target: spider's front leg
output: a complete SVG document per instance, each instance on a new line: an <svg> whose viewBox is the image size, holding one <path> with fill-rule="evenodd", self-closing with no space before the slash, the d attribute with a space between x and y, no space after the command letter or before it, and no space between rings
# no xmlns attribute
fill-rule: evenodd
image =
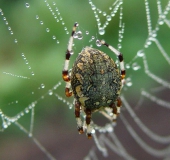
<svg viewBox="0 0 170 160"><path fill-rule="evenodd" d="M120 64L121 74L121 78L122 88L125 83L125 79L126 71L125 70L123 56L121 52L120 52L112 46L108 44L103 40L99 40L101 44L106 46L107 47L114 53L116 53L114 54L118 57Z"/></svg>
<svg viewBox="0 0 170 160"><path fill-rule="evenodd" d="M67 97L68 97L72 96L72 92L70 92L71 85L69 71L68 72L70 58L73 53L72 49L73 43L73 41L74 37L73 37L75 32L78 25L78 23L75 23L73 27L71 35L69 40L67 49L66 54L64 68L62 72L62 75L63 79L66 83L65 93Z"/></svg>
<svg viewBox="0 0 170 160"><path fill-rule="evenodd" d="M70 77L71 73L67 73L66 71L64 72L63 70L63 77L63 78L66 83L65 90L65 95L68 97L72 96L72 91L70 90L71 86L71 84ZM64 75L65 72L66 72L66 75Z"/></svg>

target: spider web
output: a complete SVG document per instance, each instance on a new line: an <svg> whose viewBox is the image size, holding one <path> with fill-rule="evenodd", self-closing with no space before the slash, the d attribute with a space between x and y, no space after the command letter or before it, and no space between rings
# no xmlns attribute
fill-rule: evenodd
<svg viewBox="0 0 170 160"><path fill-rule="evenodd" d="M83 159L87 160L108 159L170 159L170 139L169 114L170 104L169 100L170 78L168 71L170 64L169 50L170 32L170 1L152 1L146 0L141 2L116 0L111 2L100 2L96 0L92 0L81 2L77 2L73 0L66 3L58 0L33 1L29 0L25 2L21 1L7 3L6 1L1 1L0 13L1 17L0 24L0 61L1 77L0 124L1 138L0 151L1 149L0 159ZM61 71L63 67L65 53L71 29L76 20L79 24L77 35L74 44L74 54L71 58L71 64L82 48L88 45L98 48L96 44L96 39L103 39L107 42L120 50L124 56L126 68L126 83L122 91L121 96L123 106L119 117L116 124L112 125L109 120L98 113L93 114L94 126L96 131L93 136L93 140L88 141L86 135L78 135L76 128L76 122L74 118L73 98L66 99L64 93L65 84L61 79ZM118 63L115 56L106 47L100 47L99 49L104 51Z"/></svg>

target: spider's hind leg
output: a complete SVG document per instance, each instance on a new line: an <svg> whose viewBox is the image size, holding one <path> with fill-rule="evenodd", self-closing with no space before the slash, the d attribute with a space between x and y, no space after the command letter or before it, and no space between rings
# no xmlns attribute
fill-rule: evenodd
<svg viewBox="0 0 170 160"><path fill-rule="evenodd" d="M122 104L122 102L119 96L117 99L117 107L116 105L117 109L117 115L121 114L120 113L120 111Z"/></svg>
<svg viewBox="0 0 170 160"><path fill-rule="evenodd" d="M84 133L82 121L80 117L80 108L81 104L79 102L75 101L75 115L77 123L77 127L80 134Z"/></svg>
<svg viewBox="0 0 170 160"><path fill-rule="evenodd" d="M117 118L117 117L120 113L120 109L122 104L120 97L118 97L116 101L117 102L115 106L115 103L113 103L109 106L112 108L113 118L113 122L115 122Z"/></svg>
<svg viewBox="0 0 170 160"><path fill-rule="evenodd" d="M91 120L92 113L90 109L85 109L86 117L87 133L88 140L89 139L93 138L92 137L92 129L93 129L90 124Z"/></svg>
<svg viewBox="0 0 170 160"><path fill-rule="evenodd" d="M115 122L117 118L117 106L116 108L115 103L112 103L110 106L112 109L113 116L112 121Z"/></svg>

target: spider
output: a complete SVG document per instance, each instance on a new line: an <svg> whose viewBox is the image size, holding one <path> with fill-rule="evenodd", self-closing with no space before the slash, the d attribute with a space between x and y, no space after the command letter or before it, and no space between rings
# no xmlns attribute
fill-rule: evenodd
<svg viewBox="0 0 170 160"><path fill-rule="evenodd" d="M87 136L89 139L92 138L92 132L93 128L90 124L93 112L103 110L107 108L111 108L112 112L110 118L114 121L116 120L117 116L120 112L121 100L119 96L124 83L125 73L124 63L123 59L123 55L117 50L113 47L108 44L103 40L99 40L100 44L108 47L111 51L115 53L119 60L120 64L120 71L118 69L116 64L108 55L101 51L90 47L85 47L78 56L74 63L71 71L68 71L70 58L73 53L72 49L74 36L78 23L75 23L73 27L71 36L69 40L67 49L66 53L66 57L64 67L62 74L63 79L66 83L65 94L68 98L74 94L75 112L75 116L77 123L77 127L80 134L84 133L85 128L80 117L81 110L86 114L85 120L87 132Z"/></svg>

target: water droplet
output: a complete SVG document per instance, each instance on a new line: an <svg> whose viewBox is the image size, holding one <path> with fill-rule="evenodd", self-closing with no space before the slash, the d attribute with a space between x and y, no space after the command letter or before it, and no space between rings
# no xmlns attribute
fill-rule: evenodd
<svg viewBox="0 0 170 160"><path fill-rule="evenodd" d="M8 27L8 30L11 30L11 27Z"/></svg>
<svg viewBox="0 0 170 160"><path fill-rule="evenodd" d="M132 83L131 78L127 78L125 81L126 86L130 87L131 85L132 87Z"/></svg>
<svg viewBox="0 0 170 160"><path fill-rule="evenodd" d="M40 24L43 25L43 21L40 21Z"/></svg>
<svg viewBox="0 0 170 160"><path fill-rule="evenodd" d="M60 43L58 39L56 42L58 45Z"/></svg>
<svg viewBox="0 0 170 160"><path fill-rule="evenodd" d="M44 96L41 96L41 99L44 99Z"/></svg>
<svg viewBox="0 0 170 160"><path fill-rule="evenodd" d="M96 38L93 36L90 38L93 40Z"/></svg>
<svg viewBox="0 0 170 160"><path fill-rule="evenodd" d="M143 50L139 50L137 53L138 58L139 57L143 57L144 55L144 51Z"/></svg>
<svg viewBox="0 0 170 160"><path fill-rule="evenodd" d="M103 16L106 16L107 15L106 12L103 12Z"/></svg>
<svg viewBox="0 0 170 160"><path fill-rule="evenodd" d="M29 109L27 108L25 108L25 113L29 113Z"/></svg>
<svg viewBox="0 0 170 160"><path fill-rule="evenodd" d="M29 64L28 60L25 60L25 64Z"/></svg>
<svg viewBox="0 0 170 160"><path fill-rule="evenodd" d="M32 105L29 105L29 109L32 109Z"/></svg>
<svg viewBox="0 0 170 160"><path fill-rule="evenodd" d="M6 21L6 17L3 17L3 20Z"/></svg>
<svg viewBox="0 0 170 160"><path fill-rule="evenodd" d="M100 35L104 35L105 33L105 32L104 28L100 27L99 29L99 33Z"/></svg>
<svg viewBox="0 0 170 160"><path fill-rule="evenodd" d="M89 33L89 31L86 31L86 35L90 34Z"/></svg>
<svg viewBox="0 0 170 160"><path fill-rule="evenodd" d="M13 35L13 31L10 31L10 34Z"/></svg>
<svg viewBox="0 0 170 160"><path fill-rule="evenodd" d="M31 137L32 137L32 133L29 133L28 136Z"/></svg>
<svg viewBox="0 0 170 160"><path fill-rule="evenodd" d="M158 21L159 25L163 25L164 23L164 21L162 19Z"/></svg>
<svg viewBox="0 0 170 160"><path fill-rule="evenodd" d="M25 3L26 8L29 8L30 6L30 4L29 3Z"/></svg>
<svg viewBox="0 0 170 160"><path fill-rule="evenodd" d="M18 43L18 40L16 39L14 39L14 43Z"/></svg>
<svg viewBox="0 0 170 160"><path fill-rule="evenodd" d="M118 44L118 49L119 51L122 47L122 45L120 44Z"/></svg>
<svg viewBox="0 0 170 160"><path fill-rule="evenodd" d="M41 84L41 88L45 88L45 85L43 84Z"/></svg>
<svg viewBox="0 0 170 160"><path fill-rule="evenodd" d="M56 38L57 37L53 35L52 38L53 39L55 40Z"/></svg>
<svg viewBox="0 0 170 160"><path fill-rule="evenodd" d="M23 116L24 116L24 112L21 112L20 115Z"/></svg>
<svg viewBox="0 0 170 160"><path fill-rule="evenodd" d="M79 40L81 40L83 38L82 33L81 31L78 31L77 34Z"/></svg>
<svg viewBox="0 0 170 160"><path fill-rule="evenodd" d="M73 105L69 105L69 109L72 109Z"/></svg>
<svg viewBox="0 0 170 160"><path fill-rule="evenodd" d="M73 55L75 53L72 51L70 51L70 54Z"/></svg>
<svg viewBox="0 0 170 160"><path fill-rule="evenodd" d="M115 15L115 13L113 12L111 12L111 16L114 17Z"/></svg>
<svg viewBox="0 0 170 160"><path fill-rule="evenodd" d="M154 37L154 38L157 36L157 32L154 30L152 33L152 37Z"/></svg>
<svg viewBox="0 0 170 160"><path fill-rule="evenodd" d="M7 128L8 126L6 122L3 122L3 128Z"/></svg>
<svg viewBox="0 0 170 160"><path fill-rule="evenodd" d="M107 131L109 132L113 132L113 127L109 125L108 127L107 125Z"/></svg>
<svg viewBox="0 0 170 160"><path fill-rule="evenodd" d="M91 133L94 134L95 133L95 129L92 129Z"/></svg>
<svg viewBox="0 0 170 160"><path fill-rule="evenodd" d="M102 27L105 28L109 23L110 22L106 21L104 26Z"/></svg>
<svg viewBox="0 0 170 160"><path fill-rule="evenodd" d="M50 32L50 29L48 28L46 28L46 32Z"/></svg>
<svg viewBox="0 0 170 160"><path fill-rule="evenodd" d="M77 38L77 32L75 32L73 36L75 38Z"/></svg>
<svg viewBox="0 0 170 160"><path fill-rule="evenodd" d="M95 5L91 5L92 10L95 10L96 8L96 6Z"/></svg>
<svg viewBox="0 0 170 160"><path fill-rule="evenodd" d="M132 65L133 70L135 70L135 71L140 69L141 68L135 61Z"/></svg>
<svg viewBox="0 0 170 160"><path fill-rule="evenodd" d="M31 72L31 75L34 76L35 75L34 72Z"/></svg>
<svg viewBox="0 0 170 160"><path fill-rule="evenodd" d="M8 21L6 21L5 24L8 25Z"/></svg>
<svg viewBox="0 0 170 160"><path fill-rule="evenodd" d="M78 39L81 40L83 38L82 33L83 32L79 31L75 33L73 37Z"/></svg>
<svg viewBox="0 0 170 160"><path fill-rule="evenodd" d="M129 69L130 67L130 65L128 64L126 64L126 68Z"/></svg>
<svg viewBox="0 0 170 160"><path fill-rule="evenodd" d="M4 15L3 11L2 13L1 11L1 15Z"/></svg>
<svg viewBox="0 0 170 160"><path fill-rule="evenodd" d="M53 5L56 5L56 2L53 2Z"/></svg>
<svg viewBox="0 0 170 160"><path fill-rule="evenodd" d="M53 91L51 90L49 90L48 93L49 95L53 95Z"/></svg>
<svg viewBox="0 0 170 160"><path fill-rule="evenodd" d="M36 15L36 19L39 19L39 17L40 16Z"/></svg>
<svg viewBox="0 0 170 160"><path fill-rule="evenodd" d="M106 21L111 21L111 16L109 15L107 15L106 19L108 20Z"/></svg>
<svg viewBox="0 0 170 160"><path fill-rule="evenodd" d="M151 45L152 42L149 40L146 42L148 46Z"/></svg>
<svg viewBox="0 0 170 160"><path fill-rule="evenodd" d="M98 27L100 28L101 24L100 20L99 22L97 22Z"/></svg>
<svg viewBox="0 0 170 160"><path fill-rule="evenodd" d="M96 44L99 48L101 46L101 42L98 40L96 40Z"/></svg>

